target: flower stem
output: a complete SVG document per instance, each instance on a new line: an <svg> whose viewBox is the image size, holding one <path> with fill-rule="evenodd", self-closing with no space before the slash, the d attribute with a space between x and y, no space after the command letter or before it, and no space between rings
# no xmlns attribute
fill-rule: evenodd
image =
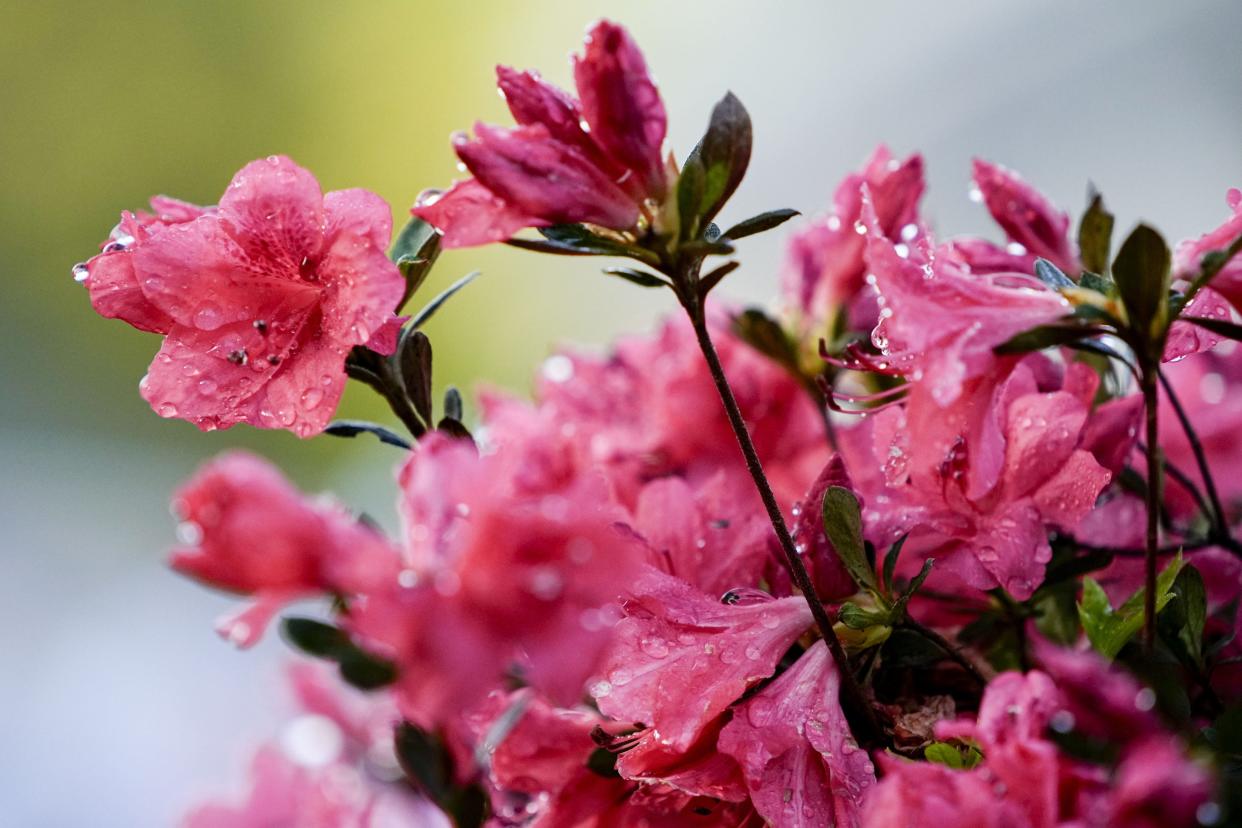
<svg viewBox="0 0 1242 828"><path fill-rule="evenodd" d="M1159 555L1159 516L1162 486L1162 455L1159 448L1158 419L1158 367L1149 360L1144 360L1141 365L1141 383L1144 400L1146 428L1146 459L1147 463L1145 573L1144 608L1144 643L1149 653L1155 645L1157 560Z"/></svg>
<svg viewBox="0 0 1242 828"><path fill-rule="evenodd" d="M839 675L842 707L859 742L866 746L878 745L883 741L883 733L873 710L856 680L844 649L834 630L831 618L816 594L808 572L796 549L782 512L763 470L762 464L749 433L739 406L729 384L709 333L702 301L691 285L689 290L679 290L678 295L689 317L735 436L741 448L749 473L762 500L785 557L792 578L808 603L817 626L835 662Z"/></svg>

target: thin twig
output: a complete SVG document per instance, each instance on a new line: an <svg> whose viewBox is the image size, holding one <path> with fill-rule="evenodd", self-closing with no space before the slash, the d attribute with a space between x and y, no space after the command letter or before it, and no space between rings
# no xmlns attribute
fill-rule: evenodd
<svg viewBox="0 0 1242 828"><path fill-rule="evenodd" d="M1144 611L1144 644L1149 653L1155 646L1157 561L1159 554L1159 511L1161 502L1162 478L1162 455L1159 448L1158 417L1158 384L1159 368L1149 359L1142 359L1142 388L1144 400L1146 431L1147 488L1146 495L1146 537Z"/></svg>
<svg viewBox="0 0 1242 828"><path fill-rule="evenodd" d="M1207 460L1206 454L1194 428L1171 383L1160 367L1155 367L1155 372L1177 417L1193 453L1211 504L1211 517L1215 532L1219 535L1233 540L1228 530L1227 518ZM1236 551L1236 542L1233 546ZM1149 435L1149 441L1153 438Z"/></svg>
<svg viewBox="0 0 1242 828"><path fill-rule="evenodd" d="M832 620L816 594L811 579L797 551L781 510L763 470L762 465L709 333L702 302L693 283L696 273L673 275L678 284L678 296L689 317L700 347L755 486L760 496L784 554L793 581L802 592L818 628L837 666L841 689L841 703L859 741L868 747L883 743L883 732L873 709L866 699L854 675L843 647L833 628Z"/></svg>

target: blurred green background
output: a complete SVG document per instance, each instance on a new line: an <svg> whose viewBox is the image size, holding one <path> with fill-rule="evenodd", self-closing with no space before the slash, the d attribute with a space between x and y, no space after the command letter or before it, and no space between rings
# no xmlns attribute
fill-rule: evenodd
<svg viewBox="0 0 1242 828"><path fill-rule="evenodd" d="M0 0L0 280L0 379L0 653L0 734L13 761L0 777L0 801L15 826L166 826L192 797L238 781L250 747L279 727L281 645L273 640L242 656L213 639L210 620L232 603L173 577L160 562L171 535L167 493L204 459L228 447L245 446L277 460L308 490L332 489L391 524L395 451L366 441L308 440L241 427L208 435L154 415L135 391L159 340L94 315L68 269L93 253L119 216L157 193L212 204L237 169L251 159L284 152L316 173L325 189L369 187L392 203L398 226L421 188L446 185L457 174L447 135L480 119L507 122L492 81L495 62L540 68L552 81L569 82L568 62L588 21L605 14L629 24L646 52L671 112L670 144L680 157L694 144L715 99L732 88L751 109L758 141L750 175L723 220L787 205L812 213L827 206L834 183L884 139L899 153L922 149L930 164L927 212L943 232L990 231L980 208L965 199L970 157L977 153L1017 168L1069 210L1080 210L1088 177L1105 193L1123 225L1142 216L1177 238L1215 225L1224 214L1224 189L1242 183L1240 6L1232 0L1113 2L770 3L568 2L19 2ZM646 329L669 304L668 297L599 276L596 263L544 257L501 247L444 254L427 295L470 269L485 273L431 323L438 380L470 389L483 382L525 390L539 361L560 341L600 345L621 331ZM748 242L731 292L753 302L772 297L780 264L780 233ZM341 415L389 419L368 391L350 390Z"/></svg>

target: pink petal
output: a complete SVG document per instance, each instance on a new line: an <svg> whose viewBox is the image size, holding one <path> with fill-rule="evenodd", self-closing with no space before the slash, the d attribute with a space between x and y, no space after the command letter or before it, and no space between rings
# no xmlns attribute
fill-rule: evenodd
<svg viewBox="0 0 1242 828"><path fill-rule="evenodd" d="M476 124L474 141L458 135L454 143L458 155L480 183L506 203L525 213L553 223L592 223L620 230L630 229L637 223L639 208L626 193L577 149L552 138L546 128L540 125L507 129L480 124Z"/></svg>
<svg viewBox="0 0 1242 828"><path fill-rule="evenodd" d="M320 433L332 419L348 379L343 369L348 349L321 336L305 342L276 369L254 398L257 409L257 419L247 419L251 424L269 428L285 428L304 438Z"/></svg>
<svg viewBox="0 0 1242 828"><path fill-rule="evenodd" d="M335 344L344 347L364 344L390 319L405 290L405 282L395 264L389 260L381 246L376 246L366 237L343 231L332 240L317 268L318 279L323 283L321 332Z"/></svg>
<svg viewBox="0 0 1242 828"><path fill-rule="evenodd" d="M162 310L148 299L142 291L134 269L132 251L121 250L101 254L93 258L87 266L89 275L86 281L92 306L100 315L109 318L118 318L141 330L157 333L166 333L174 324L173 320Z"/></svg>
<svg viewBox="0 0 1242 828"><path fill-rule="evenodd" d="M592 138L609 154L639 177L651 197L658 199L663 196L666 186L662 149L667 127L666 113L658 91L648 72L644 57L625 29L608 21L599 21L587 32L584 55L575 57L573 63L575 81L585 119L590 125Z"/></svg>
<svg viewBox="0 0 1242 828"><path fill-rule="evenodd" d="M1061 468L1035 492L1034 497L1044 520L1068 531L1072 531L1094 506L1098 496L1111 479L1113 475L1098 463L1089 451L1075 450Z"/></svg>
<svg viewBox="0 0 1242 828"><path fill-rule="evenodd" d="M1005 460L1004 484L1009 497L1021 497L1033 491L1062 467L1077 445L1080 432L1087 418L1087 408L1070 393L1059 391L1045 394L1027 394L1013 401L1008 407L1006 428L1007 442Z"/></svg>
<svg viewBox="0 0 1242 828"><path fill-rule="evenodd" d="M810 612L802 598L769 599L729 606L701 593L676 578L651 571L635 587L635 596L626 602L627 617L616 627L616 642L592 691L601 710L612 718L643 723L654 728L656 738L676 750L687 750L705 726L745 692L751 684L770 675L789 645L810 625Z"/></svg>
<svg viewBox="0 0 1242 828"><path fill-rule="evenodd" d="M582 118L577 102L570 95L543 80L536 72L515 70L504 66L497 66L496 70L499 89L515 120L521 126L543 125L554 140L576 147L595 163L609 164L582 125ZM622 169L615 170L618 175Z"/></svg>
<svg viewBox="0 0 1242 828"><path fill-rule="evenodd" d="M855 743L838 701L838 676L822 640L802 655L798 662L757 695L737 707L732 721L722 730L718 748L741 763L755 809L771 824L785 826L855 826L863 797L876 778L869 757Z"/></svg>
<svg viewBox="0 0 1242 828"><path fill-rule="evenodd" d="M1068 214L1058 210L1042 195L1013 172L1000 166L976 158L973 165L973 177L989 211L1011 240L1021 245L1031 254L1045 258L1067 273L1076 274L1081 268L1078 262L1076 247L1068 236L1070 222Z"/></svg>
<svg viewBox="0 0 1242 828"><path fill-rule="evenodd" d="M208 331L236 322L262 320L270 322L307 309L317 300L317 289L300 279L297 267L288 271L272 268L272 261L254 261L227 231L221 220L213 216L204 216L191 222L169 227L140 246L133 254L135 272L148 299L180 324Z"/></svg>
<svg viewBox="0 0 1242 828"><path fill-rule="evenodd" d="M299 273L305 261L317 259L323 245L325 221L324 199L318 183L311 173L283 155L250 162L236 174L220 201L219 215L233 236L252 261L265 265L273 275L291 277Z"/></svg>
<svg viewBox="0 0 1242 828"><path fill-rule="evenodd" d="M1167 362L1177 361L1187 356L1211 349L1222 341L1222 337L1192 323L1176 320L1170 328L1162 361ZM1235 321L1229 304L1221 294L1209 288L1203 288L1185 307L1182 312L1183 316L1212 319L1231 323Z"/></svg>
<svg viewBox="0 0 1242 828"><path fill-rule="evenodd" d="M549 222L528 215L507 204L473 178L456 183L446 192L429 191L422 194L411 212L416 216L432 225L443 234L442 246L446 248L470 247L506 240L524 228L546 226Z"/></svg>
<svg viewBox="0 0 1242 828"><path fill-rule="evenodd" d="M1121 471L1137 441L1143 409L1142 394L1135 393L1124 397L1115 398L1100 405L1091 415L1083 431L1080 447L1092 453L1098 463L1115 474Z"/></svg>
<svg viewBox="0 0 1242 828"><path fill-rule="evenodd" d="M323 209L325 216L324 240L330 245L339 233L347 233L368 239L375 248L384 251L388 248L392 234L392 212L387 202L373 192L359 188L327 192L323 199Z"/></svg>
<svg viewBox="0 0 1242 828"><path fill-rule="evenodd" d="M374 332L365 344L367 348L377 353L388 356L394 353L397 347L401 331L405 323L409 321L411 317L407 315L403 316L392 315Z"/></svg>

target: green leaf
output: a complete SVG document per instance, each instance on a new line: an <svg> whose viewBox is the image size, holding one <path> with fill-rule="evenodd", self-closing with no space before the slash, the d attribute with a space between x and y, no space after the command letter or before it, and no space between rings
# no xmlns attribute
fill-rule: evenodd
<svg viewBox="0 0 1242 828"><path fill-rule="evenodd" d="M702 161L692 154L683 166L677 184L677 200L679 224L679 238L686 240L698 238L701 217L700 212L703 205L706 173Z"/></svg>
<svg viewBox="0 0 1242 828"><path fill-rule="evenodd" d="M611 256L632 258L654 267L659 265L658 257L644 249L609 237L593 233L580 224L563 224L537 229L544 239L510 238L505 243L512 246L535 251L563 255L590 256Z"/></svg>
<svg viewBox="0 0 1242 828"><path fill-rule="evenodd" d="M1099 329L1089 325L1075 324L1050 324L1036 327L1015 335L1003 343L993 348L994 353L1001 355L1021 354L1056 346L1069 345L1090 336L1102 333Z"/></svg>
<svg viewBox="0 0 1242 828"><path fill-rule="evenodd" d="M444 413L446 417L459 421L464 421L464 407L461 392L454 386L448 386L445 391L443 405Z"/></svg>
<svg viewBox="0 0 1242 828"><path fill-rule="evenodd" d="M1122 648L1143 626L1145 588L1140 588L1115 610L1110 605L1106 594L1098 582L1091 578L1084 578L1082 594L1078 607L1080 621L1092 646L1107 659L1114 659ZM1184 564L1180 554L1157 576L1156 607L1157 613L1164 608L1172 597L1172 586Z"/></svg>
<svg viewBox="0 0 1242 828"><path fill-rule="evenodd" d="M936 742L924 748L924 757L927 761L943 765L956 770L970 770L982 761L983 757L977 747L969 744L962 744L958 745L947 742Z"/></svg>
<svg viewBox="0 0 1242 828"><path fill-rule="evenodd" d="M455 294L480 275L479 271L474 271L462 277L452 284L437 296L413 317L408 327L412 330L416 330L424 324Z"/></svg>
<svg viewBox="0 0 1242 828"><path fill-rule="evenodd" d="M610 267L602 269L605 274L621 278L643 287L654 288L669 286L669 282L665 279L654 274L623 267Z"/></svg>
<svg viewBox="0 0 1242 828"><path fill-rule="evenodd" d="M746 109L730 91L714 106L706 133L687 158L686 165L698 162L703 172L703 182L701 187L695 216L704 225L711 221L735 191L745 175L751 155L753 138L751 121ZM686 221L683 209L682 221Z"/></svg>
<svg viewBox="0 0 1242 828"><path fill-rule="evenodd" d="M404 388L415 410L425 423L429 425L432 421L432 348L429 338L421 331L410 328L405 336L403 336L396 354L396 358Z"/></svg>
<svg viewBox="0 0 1242 828"><path fill-rule="evenodd" d="M1106 273L1109 265L1111 238L1115 218L1104 206L1102 195L1093 191L1090 195L1090 203L1080 222L1078 232L1078 241L1082 263L1085 270L1093 273Z"/></svg>
<svg viewBox="0 0 1242 828"><path fill-rule="evenodd" d="M886 626L890 623L888 613L869 610L850 602L845 602L838 611L838 620L850 628L856 630L862 630L875 626Z"/></svg>
<svg viewBox="0 0 1242 828"><path fill-rule="evenodd" d="M1242 341L1242 326L1231 322L1211 318L1190 316L1180 316L1179 320L1191 323L1226 338L1236 341Z"/></svg>
<svg viewBox="0 0 1242 828"><path fill-rule="evenodd" d="M1202 662L1203 646L1203 636L1207 618L1207 601L1205 585L1201 574L1194 566L1186 565L1179 573L1173 585L1173 592L1176 594L1183 618L1179 637L1196 663Z"/></svg>
<svg viewBox="0 0 1242 828"><path fill-rule="evenodd" d="M1080 277L1079 286L1107 296L1112 294L1115 288L1115 284L1111 280L1092 271L1088 270L1083 272Z"/></svg>
<svg viewBox="0 0 1242 828"><path fill-rule="evenodd" d="M391 662L371 655L360 649L354 648L337 660L341 677L349 684L361 690L374 690L391 684L397 679L397 669Z"/></svg>
<svg viewBox="0 0 1242 828"><path fill-rule="evenodd" d="M443 801L451 785L451 761L447 752L435 736L407 722L402 722L396 728L394 746L399 765L408 777L415 782L422 792L431 800L438 803Z"/></svg>
<svg viewBox="0 0 1242 828"><path fill-rule="evenodd" d="M340 420L330 423L324 430L325 434L342 437L351 438L363 433L372 434L384 443L408 450L412 447L409 442L394 432L375 423L355 420Z"/></svg>
<svg viewBox="0 0 1242 828"><path fill-rule="evenodd" d="M735 240L772 229L800 214L796 209L782 208L765 212L742 221L730 228L722 234L722 239Z"/></svg>
<svg viewBox="0 0 1242 828"><path fill-rule="evenodd" d="M320 658L334 660L341 653L354 647L347 634L330 624L309 618L291 617L282 620L281 631L288 642L305 653Z"/></svg>
<svg viewBox="0 0 1242 828"><path fill-rule="evenodd" d="M909 586L893 605L891 612L891 617L895 623L904 618L907 605L912 597L922 585L932 570L935 559L927 558L921 569Z"/></svg>
<svg viewBox="0 0 1242 828"><path fill-rule="evenodd" d="M415 216L409 221L398 235L389 254L391 260L395 262L406 282L406 289L396 310L400 310L425 281L439 255L441 236L434 227Z"/></svg>
<svg viewBox="0 0 1242 828"><path fill-rule="evenodd" d="M1119 293L1129 316L1131 330L1140 335L1145 342L1151 342L1155 333L1153 327L1167 317L1171 256L1168 246L1158 232L1145 224L1139 224L1125 241L1113 263L1112 272Z"/></svg>
<svg viewBox="0 0 1242 828"><path fill-rule="evenodd" d="M883 566L883 583L885 588L891 593L894 585L893 583L895 570L900 553L909 534L908 533L901 536L890 548L884 559Z"/></svg>
<svg viewBox="0 0 1242 828"><path fill-rule="evenodd" d="M1054 264L1046 259L1038 258L1035 262L1034 270L1037 277L1048 286L1058 290L1065 287L1076 287L1075 283L1070 279Z"/></svg>
<svg viewBox="0 0 1242 828"><path fill-rule="evenodd" d="M449 416L445 416L440 419L436 426L437 430L445 433L456 439L474 440L470 431L459 419Z"/></svg>
<svg viewBox="0 0 1242 828"><path fill-rule="evenodd" d="M750 308L732 318L732 328L735 335L753 348L779 364L793 370L797 369L797 352L794 345L780 324L759 308Z"/></svg>
<svg viewBox="0 0 1242 828"><path fill-rule="evenodd" d="M861 588L877 591L874 573L868 562L863 536L861 512L858 500L851 490L838 486L830 486L825 493L822 503L822 510L825 532L837 555L853 579Z"/></svg>
<svg viewBox="0 0 1242 828"><path fill-rule="evenodd" d="M734 260L725 263L716 268L705 275L701 276L699 280L699 290L700 296L705 296L727 275L740 266L740 262Z"/></svg>

